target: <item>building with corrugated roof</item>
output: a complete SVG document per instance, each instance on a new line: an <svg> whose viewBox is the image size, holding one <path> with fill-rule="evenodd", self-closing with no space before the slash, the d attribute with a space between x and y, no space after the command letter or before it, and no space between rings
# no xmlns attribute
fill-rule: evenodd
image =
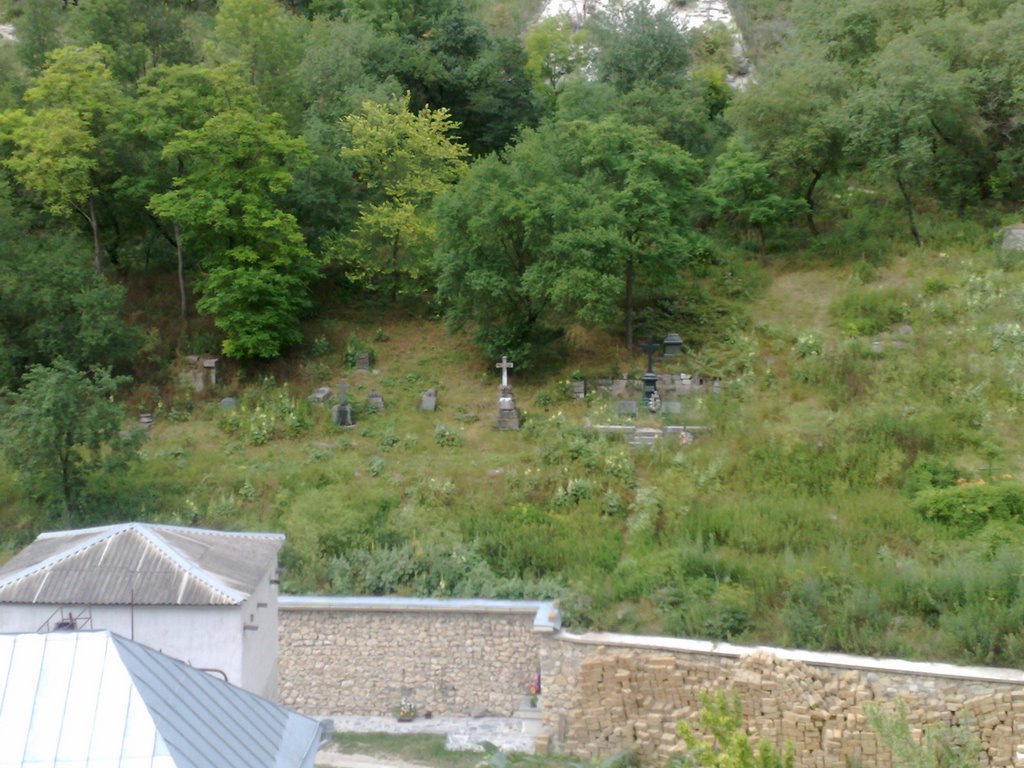
<svg viewBox="0 0 1024 768"><path fill-rule="evenodd" d="M60 766L117 766L127 768L312 768L323 734L319 723L115 634L106 631L0 635L0 768L56 768Z"/></svg>
<svg viewBox="0 0 1024 768"><path fill-rule="evenodd" d="M44 534L0 567L0 632L45 632L57 629L108 629L199 668L219 670L231 683L268 698L276 699L277 669L277 553L285 538L279 534L226 532L143 523L131 523Z"/></svg>

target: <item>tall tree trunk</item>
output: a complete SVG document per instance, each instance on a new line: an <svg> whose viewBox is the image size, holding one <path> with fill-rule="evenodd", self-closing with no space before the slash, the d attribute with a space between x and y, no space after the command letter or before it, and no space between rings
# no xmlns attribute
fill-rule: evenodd
<svg viewBox="0 0 1024 768"><path fill-rule="evenodd" d="M812 168L813 177L805 191L804 198L807 204L807 211L806 218L811 234L816 237L819 233L814 217L815 207L814 197L813 197L816 185L822 176L822 172Z"/></svg>
<svg viewBox="0 0 1024 768"><path fill-rule="evenodd" d="M632 352L633 348L633 298L634 266L632 258L628 258L626 263L625 278L625 313L627 350Z"/></svg>
<svg viewBox="0 0 1024 768"><path fill-rule="evenodd" d="M177 264L179 288L180 292L182 320L187 326L188 316L187 292L184 275L183 252L179 226L176 221L173 225L177 256Z"/></svg>
<svg viewBox="0 0 1024 768"><path fill-rule="evenodd" d="M399 243L397 235L392 241L391 252L391 267L392 271L391 300L392 304L396 304L400 278L400 273L398 261Z"/></svg>
<svg viewBox="0 0 1024 768"><path fill-rule="evenodd" d="M87 218L91 228L93 237L94 253L93 263L96 270L101 272L101 244L93 196L91 194L88 199L88 213Z"/></svg>
<svg viewBox="0 0 1024 768"><path fill-rule="evenodd" d="M898 171L895 175L895 179L903 197L905 211L907 215L910 227L911 233L917 246L921 247L922 241L916 224L912 202L909 192L902 178Z"/></svg>

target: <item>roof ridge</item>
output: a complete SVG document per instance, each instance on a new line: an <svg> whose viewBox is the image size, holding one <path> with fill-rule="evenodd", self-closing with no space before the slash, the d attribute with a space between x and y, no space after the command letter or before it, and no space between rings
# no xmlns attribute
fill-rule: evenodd
<svg viewBox="0 0 1024 768"><path fill-rule="evenodd" d="M160 553L170 560L187 575L201 582L224 597L237 603L243 603L249 596L224 584L220 579L197 564L189 560L175 549L172 545L161 537L150 526L143 526L136 529L149 543L158 549Z"/></svg>
<svg viewBox="0 0 1024 768"><path fill-rule="evenodd" d="M186 558L147 524L134 522L88 529L82 529L76 533L97 531L97 535L89 538L68 549L59 552L45 559L0 578L0 590L35 574L39 573L61 562L76 556L97 545L120 534L134 531L156 549L163 556L187 576L196 580L234 604L239 604L245 601L250 595L227 586L222 580ZM75 532L64 532L70 535ZM46 538L55 538L51 535Z"/></svg>
<svg viewBox="0 0 1024 768"><path fill-rule="evenodd" d="M183 533L216 536L222 536L236 538L250 538L273 539L285 540L286 534L269 532L224 531L212 529L157 523L142 524L152 529L166 530Z"/></svg>
<svg viewBox="0 0 1024 768"><path fill-rule="evenodd" d="M121 524L113 526L107 526L91 529L82 529L77 533L82 533L95 530L99 533L94 537L88 539L69 549L60 552L5 576L0 576L0 588L13 584L25 578L79 554L89 548L130 528L131 524ZM38 538L42 538L43 534L41 534Z"/></svg>

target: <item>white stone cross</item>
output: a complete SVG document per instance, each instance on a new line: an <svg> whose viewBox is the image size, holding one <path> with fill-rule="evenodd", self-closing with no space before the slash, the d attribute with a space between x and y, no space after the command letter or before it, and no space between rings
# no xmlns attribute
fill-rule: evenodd
<svg viewBox="0 0 1024 768"><path fill-rule="evenodd" d="M502 386L508 386L507 373L509 369L514 367L514 363L507 360L507 356L503 356L502 361L496 364L495 368L500 368L502 371Z"/></svg>

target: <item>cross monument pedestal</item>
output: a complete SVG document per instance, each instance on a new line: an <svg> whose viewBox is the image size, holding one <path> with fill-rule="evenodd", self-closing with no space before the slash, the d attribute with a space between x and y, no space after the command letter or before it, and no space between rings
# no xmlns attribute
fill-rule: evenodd
<svg viewBox="0 0 1024 768"><path fill-rule="evenodd" d="M494 366L502 371L502 382L499 388L498 409L496 428L500 430L518 430L520 426L519 412L516 406L511 386L508 382L508 370L514 367L514 363L507 360L507 356L503 356L502 361Z"/></svg>

